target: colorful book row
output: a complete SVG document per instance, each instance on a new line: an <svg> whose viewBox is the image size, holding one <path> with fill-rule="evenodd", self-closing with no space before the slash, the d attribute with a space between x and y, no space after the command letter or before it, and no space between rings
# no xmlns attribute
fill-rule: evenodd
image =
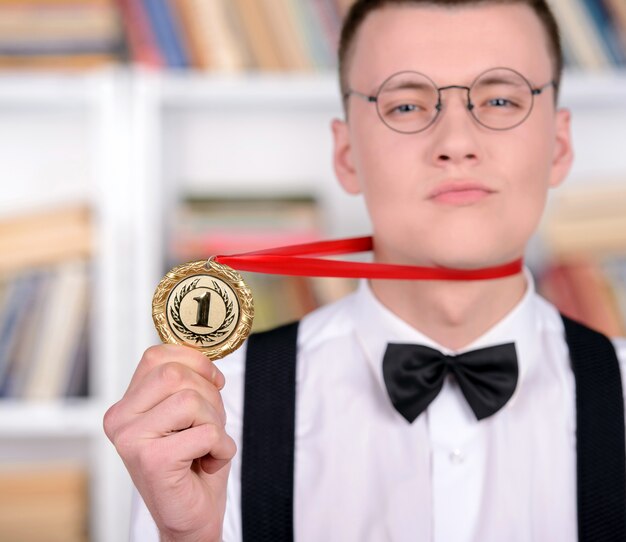
<svg viewBox="0 0 626 542"><path fill-rule="evenodd" d="M119 0L128 44L132 59L138 63L167 68L187 68L228 72L248 70L264 70L273 71L326 69L334 66L342 17L353 0Z"/></svg>
<svg viewBox="0 0 626 542"><path fill-rule="evenodd" d="M7 0L0 3L0 67L22 68L91 67L127 59L138 63L161 68L186 68L227 72L257 70L280 71L300 71L334 68L336 53L342 19L353 0ZM548 0L560 24L566 63L569 67L595 70L626 66L626 2L622 0Z"/></svg>
<svg viewBox="0 0 626 542"><path fill-rule="evenodd" d="M88 339L89 289L89 264L84 260L74 260L50 267L30 270L9 277L5 276L0 283L0 397L34 400L52 400L64 397L79 397L88 395L88 381L89 343Z"/></svg>
<svg viewBox="0 0 626 542"><path fill-rule="evenodd" d="M626 66L626 0L548 0L560 24L562 41L566 63L568 67L590 70L598 70Z"/></svg>
<svg viewBox="0 0 626 542"><path fill-rule="evenodd" d="M170 68L192 68L215 71L328 69L334 67L341 22L353 0L120 0L132 58L141 63ZM622 0L549 0L560 24L566 65L586 69L602 69L626 65L626 2Z"/></svg>
<svg viewBox="0 0 626 542"><path fill-rule="evenodd" d="M83 68L94 67L119 61L123 53L124 42L118 7L113 0L7 0L0 3L0 68Z"/></svg>

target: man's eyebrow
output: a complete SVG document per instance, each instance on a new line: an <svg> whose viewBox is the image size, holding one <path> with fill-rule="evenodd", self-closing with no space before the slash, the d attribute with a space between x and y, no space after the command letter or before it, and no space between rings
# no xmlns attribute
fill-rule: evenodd
<svg viewBox="0 0 626 542"><path fill-rule="evenodd" d="M520 80L513 79L496 75L491 76L481 77L479 81L481 85L499 85L503 84L506 85L519 86L521 82Z"/></svg>
<svg viewBox="0 0 626 542"><path fill-rule="evenodd" d="M390 86L385 86L383 90L388 91L410 89L422 90L433 89L433 85L426 82L422 82L406 80L405 81L401 81Z"/></svg>

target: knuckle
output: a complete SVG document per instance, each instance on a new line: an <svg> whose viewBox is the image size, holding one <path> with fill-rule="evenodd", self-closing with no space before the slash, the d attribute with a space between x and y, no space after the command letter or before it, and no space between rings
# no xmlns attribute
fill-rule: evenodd
<svg viewBox="0 0 626 542"><path fill-rule="evenodd" d="M115 428L119 425L118 418L118 408L117 403L110 407L105 413L103 419L103 425L104 431L107 437L112 441L115 432Z"/></svg>
<svg viewBox="0 0 626 542"><path fill-rule="evenodd" d="M171 389L180 386L185 381L186 373L185 368L181 364L174 362L168 362L160 366L160 377L167 387Z"/></svg>
<svg viewBox="0 0 626 542"><path fill-rule="evenodd" d="M231 457L234 457L237 452L237 445L235 441L230 435L226 434L227 440L228 445L230 449L229 451L231 455Z"/></svg>
<svg viewBox="0 0 626 542"><path fill-rule="evenodd" d="M212 367L212 376L211 380L216 386L217 387L221 389L224 386L225 382L225 377L218 367L213 364Z"/></svg>
<svg viewBox="0 0 626 542"><path fill-rule="evenodd" d="M215 442L219 440L223 431L219 426L213 423L207 423L202 426L205 434L204 436L207 442Z"/></svg>
<svg viewBox="0 0 626 542"><path fill-rule="evenodd" d="M186 411L191 412L195 412L199 410L203 407L205 401L202 397L196 390L192 389L184 389L176 394L176 399L180 408Z"/></svg>
<svg viewBox="0 0 626 542"><path fill-rule="evenodd" d="M162 361L163 357L163 345L152 345L145 350L142 359L142 363L146 364L149 367L154 367L158 365Z"/></svg>

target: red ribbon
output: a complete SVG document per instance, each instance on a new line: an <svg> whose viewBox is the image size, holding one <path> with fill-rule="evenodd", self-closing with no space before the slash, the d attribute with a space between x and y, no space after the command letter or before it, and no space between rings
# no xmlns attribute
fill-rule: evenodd
<svg viewBox="0 0 626 542"><path fill-rule="evenodd" d="M232 255L217 255L212 260L238 270L274 274L305 276L383 279L429 280L480 280L500 278L516 274L522 270L523 259L519 259L500 266L470 270L375 263L331 260L318 257L371 251L373 247L373 240L371 236L364 237L315 242L268 249Z"/></svg>

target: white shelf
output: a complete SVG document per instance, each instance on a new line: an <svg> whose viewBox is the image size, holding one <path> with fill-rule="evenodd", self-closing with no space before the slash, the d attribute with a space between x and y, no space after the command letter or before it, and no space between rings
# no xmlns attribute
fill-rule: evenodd
<svg viewBox="0 0 626 542"><path fill-rule="evenodd" d="M329 235L338 236L367 233L369 229L362 200L344 194L333 177L330 120L342 115L336 74L218 76L186 73L162 73L139 70L114 69L82 75L28 74L0 74L0 174L5 180L0 215L25 207L77 198L92 201L96 209L98 250L95 259L94 315L91 377L92 399L36 403L0 402L0 442L18 448L23 440L31 443L30 455L38 453L38 441L67 441L69 447L81 446L91 468L93 542L118 542L127 536L130 481L101 428L103 411L120 398L143 349L157 341L150 316L152 292L161 277L168 216L179 198L186 195L273 194L313 194L321 200ZM561 103L572 109L576 160L571 182L585 182L603 177L626 179L626 71L613 74L565 74Z"/></svg>
<svg viewBox="0 0 626 542"><path fill-rule="evenodd" d="M73 400L46 402L29 402L17 400L1 400L0 405L0 435L4 438L76 437L87 437L101 434L102 428L102 418L105 408L91 399L77 399Z"/></svg>
<svg viewBox="0 0 626 542"><path fill-rule="evenodd" d="M128 72L114 70L84 74L29 74L1 73L0 79L0 173L4 179L0 210L1 216L78 201L92 204L95 227L95 246L91 308L91 334L89 379L90 398L41 402L0 400L0 459L8 461L23 460L45 463L49 458L49 448L54 450L55 461L63 457L81 458L89 469L91 501L90 532L92 542L114 542L126 538L130 498L130 483L122 465L102 432L102 417L107 406L119 398L121 385L128 380L119 363L128 350L128 324L123 302L130 298L131 287L120 273L126 273L129 213L124 193L129 177L124 149L127 145Z"/></svg>
<svg viewBox="0 0 626 542"><path fill-rule="evenodd" d="M102 82L111 76L112 71L96 71L88 74L60 73L0 72L0 105L3 109L7 107L62 107L79 108L92 105L97 101L102 86Z"/></svg>
<svg viewBox="0 0 626 542"><path fill-rule="evenodd" d="M586 109L590 108L596 110L617 108L622 109L626 108L626 70L622 71L604 72L589 74L582 72L565 72L562 82L561 103L566 106L581 109Z"/></svg>
<svg viewBox="0 0 626 542"><path fill-rule="evenodd" d="M329 73L317 74L246 74L230 76L194 73L166 73L154 74L161 87L162 107L196 108L239 107L247 110L262 107L268 107L286 109L295 108L299 111L335 108L340 104L339 88L334 75Z"/></svg>

